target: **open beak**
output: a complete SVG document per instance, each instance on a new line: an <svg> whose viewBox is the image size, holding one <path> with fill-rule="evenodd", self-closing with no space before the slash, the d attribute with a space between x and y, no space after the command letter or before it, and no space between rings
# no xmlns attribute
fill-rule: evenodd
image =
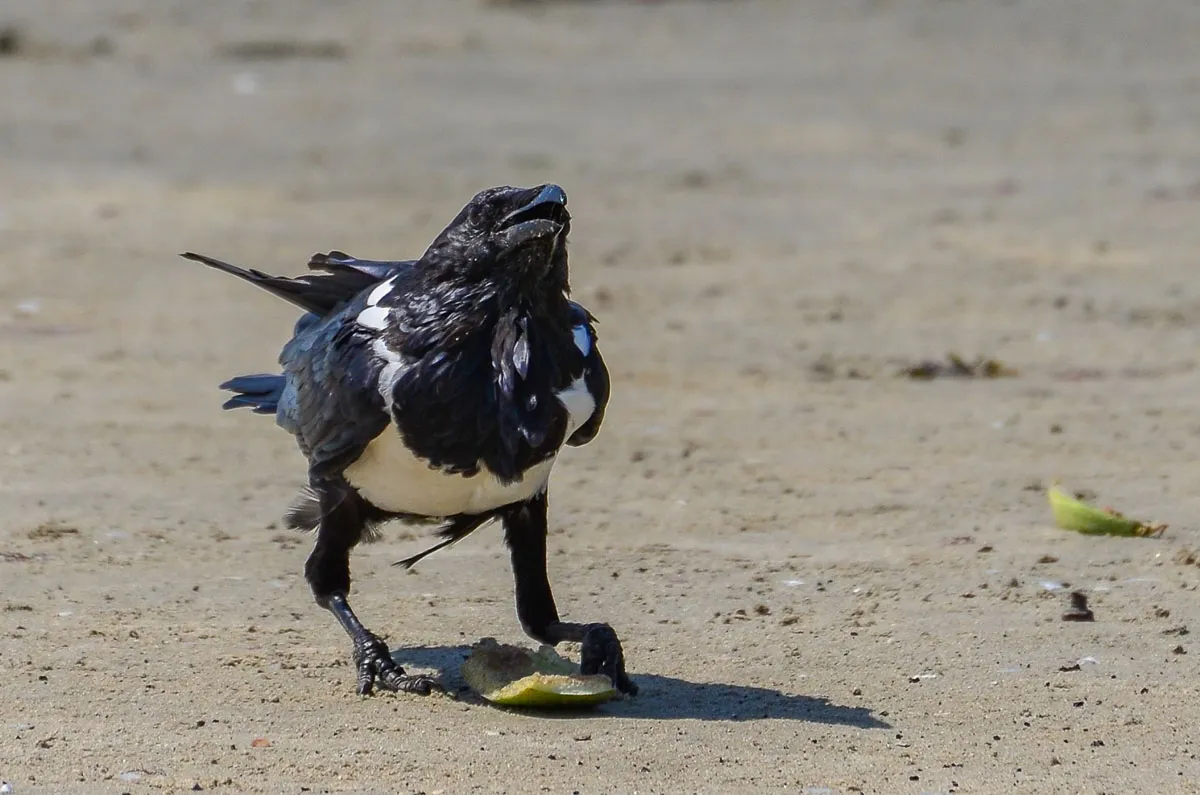
<svg viewBox="0 0 1200 795"><path fill-rule="evenodd" d="M570 217L566 207L567 197L562 188L552 183L543 186L535 197L528 203L505 216L500 222L506 248L512 248L534 240L549 237L558 237L569 225Z"/></svg>

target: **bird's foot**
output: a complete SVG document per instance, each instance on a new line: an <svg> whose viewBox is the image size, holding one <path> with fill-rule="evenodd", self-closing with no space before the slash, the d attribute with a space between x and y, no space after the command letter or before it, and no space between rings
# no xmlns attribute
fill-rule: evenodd
<svg viewBox="0 0 1200 795"><path fill-rule="evenodd" d="M357 691L359 695L371 695L376 688L387 690L427 695L435 691L444 692L444 687L436 680L428 676L407 674L402 667L394 662L386 644L373 634L367 633L355 641L353 656L357 671Z"/></svg>
<svg viewBox="0 0 1200 795"><path fill-rule="evenodd" d="M609 677L618 691L631 696L636 695L639 689L631 680L626 673L622 646L614 630L608 624L598 623L587 625L581 644L581 671L584 675L601 674Z"/></svg>

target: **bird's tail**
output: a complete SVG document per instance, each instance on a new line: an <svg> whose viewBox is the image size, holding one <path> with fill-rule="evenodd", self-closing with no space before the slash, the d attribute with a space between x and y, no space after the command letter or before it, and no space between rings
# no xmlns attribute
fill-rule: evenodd
<svg viewBox="0 0 1200 795"><path fill-rule="evenodd" d="M275 414L285 387L285 379L283 375L269 374L257 374L235 377L220 385L221 389L237 393L223 404L222 409L232 409L242 407L250 407L256 414Z"/></svg>

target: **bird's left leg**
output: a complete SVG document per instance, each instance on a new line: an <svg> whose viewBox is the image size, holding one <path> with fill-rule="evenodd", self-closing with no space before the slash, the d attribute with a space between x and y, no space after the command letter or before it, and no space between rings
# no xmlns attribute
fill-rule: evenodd
<svg viewBox="0 0 1200 795"><path fill-rule="evenodd" d="M409 674L394 662L385 643L361 623L347 601L350 585L349 555L352 548L361 540L368 521L362 500L347 484L323 481L311 484L320 501L321 513L316 542L305 565L305 575L317 603L331 612L352 640L354 661L357 671L357 690L360 695L369 695L377 686L383 689L423 694L442 689L439 683L427 676Z"/></svg>
<svg viewBox="0 0 1200 795"><path fill-rule="evenodd" d="M626 674L623 652L620 641L612 628L606 623L583 624L560 621L547 575L547 497L544 491L529 501L512 506L503 515L506 542L510 549L515 581L516 610L524 631L531 637L552 646L565 641L581 643L581 671L585 674L601 673L609 677L620 692L635 695L639 689Z"/></svg>

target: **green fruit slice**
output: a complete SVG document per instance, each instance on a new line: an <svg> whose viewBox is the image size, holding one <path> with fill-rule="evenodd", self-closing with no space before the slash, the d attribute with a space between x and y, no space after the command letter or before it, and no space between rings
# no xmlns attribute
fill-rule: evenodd
<svg viewBox="0 0 1200 795"><path fill-rule="evenodd" d="M476 644L462 668L464 678L470 687L488 701L506 706L541 708L558 708L575 709L593 706L617 698L618 694L608 676L579 674L575 665L563 658L552 647L544 646L536 652L520 647L499 644L490 637Z"/></svg>
<svg viewBox="0 0 1200 795"><path fill-rule="evenodd" d="M1159 537L1166 529L1166 525L1150 525L1128 517L1112 509L1103 509L1095 507L1071 497L1056 486L1052 486L1047 492L1052 512L1057 525L1061 528L1090 535L1104 535L1134 537Z"/></svg>

